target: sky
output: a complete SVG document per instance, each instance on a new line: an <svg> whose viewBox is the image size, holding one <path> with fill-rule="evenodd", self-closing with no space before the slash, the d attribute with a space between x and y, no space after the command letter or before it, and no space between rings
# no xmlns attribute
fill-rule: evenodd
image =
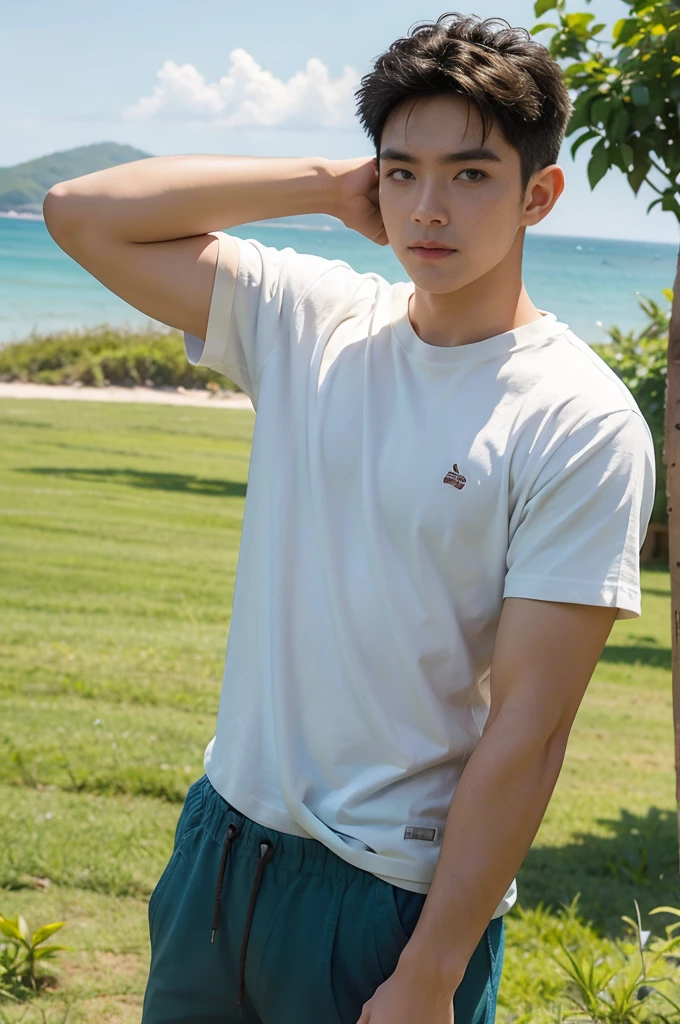
<svg viewBox="0 0 680 1024"><path fill-rule="evenodd" d="M433 20L452 7L394 0L388 4L346 0L341 3L315 0L258 0L257 4L220 0L123 0L108 4L87 0L27 0L3 10L0 74L0 166L6 167L57 151L107 140L135 146L153 155L201 153L287 157L318 156L335 159L373 155L373 150L356 117L354 92L377 56L418 21ZM574 162L568 150L574 138L567 139L559 161L566 175L566 190L551 213L535 232L678 243L678 226L673 214L645 210L655 193L644 185L636 199L621 172L613 169L591 193L586 176L588 145L581 147ZM475 0L474 5L459 4L456 9L486 17L501 15L512 24L530 28L536 21L530 0ZM610 26L629 9L621 0L570 0L568 10L590 10Z"/></svg>

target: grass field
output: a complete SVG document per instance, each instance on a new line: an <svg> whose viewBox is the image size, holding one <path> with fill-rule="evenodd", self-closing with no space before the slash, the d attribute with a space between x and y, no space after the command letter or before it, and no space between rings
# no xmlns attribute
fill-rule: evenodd
<svg viewBox="0 0 680 1024"><path fill-rule="evenodd" d="M67 923L54 939L73 948L50 966L59 983L26 1008L0 1002L0 1020L62 1024L138 1024L148 966L147 901L171 851L173 831L187 787L202 774L203 749L213 735L229 621L254 418L249 411L38 401L0 401L0 779L0 914L23 913L32 928L60 919ZM573 728L565 764L547 815L519 875L519 902L506 918L507 950L497 1018L499 1024L555 1020L542 1010L564 990L564 977L549 956L558 934L576 943L592 937L605 953L627 931L620 915L635 916L633 898L639 900L644 926L661 935L670 918L643 916L656 905L679 905L674 795L669 576L659 565L643 571L643 616L616 624ZM580 892L576 914L559 910Z"/></svg>

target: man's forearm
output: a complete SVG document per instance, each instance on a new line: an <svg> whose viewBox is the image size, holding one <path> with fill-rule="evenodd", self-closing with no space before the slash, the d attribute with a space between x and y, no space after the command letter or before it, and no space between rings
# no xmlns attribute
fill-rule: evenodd
<svg viewBox="0 0 680 1024"><path fill-rule="evenodd" d="M144 243L188 237L259 220L311 213L334 213L335 181L330 169L331 163L322 158L262 158L213 155L179 155L147 158L95 172L54 185L47 195L44 206L46 221L53 216L63 224L76 226L86 223L121 241Z"/></svg>
<svg viewBox="0 0 680 1024"><path fill-rule="evenodd" d="M566 749L566 741L542 742L521 726L516 731L499 715L481 738L461 776L448 813L443 843L435 873L417 925L400 959L397 971L407 971L453 994L463 978L468 963L493 914L516 875L536 835L560 773Z"/></svg>

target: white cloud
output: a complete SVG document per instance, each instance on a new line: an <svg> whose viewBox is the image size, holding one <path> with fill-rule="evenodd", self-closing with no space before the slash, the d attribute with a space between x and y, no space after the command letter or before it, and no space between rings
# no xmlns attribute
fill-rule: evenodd
<svg viewBox="0 0 680 1024"><path fill-rule="evenodd" d="M360 74L351 66L346 64L340 77L333 79L324 63L316 58L309 58L304 71L297 71L286 83L261 67L247 51L239 48L231 52L228 73L215 83L209 83L193 64L179 65L168 59L157 73L158 83L154 86L153 95L140 98L136 103L121 112L124 119L140 121L155 119L186 120L211 124L221 127L268 127L281 125L298 129L345 127L356 123L354 93L359 86Z"/></svg>

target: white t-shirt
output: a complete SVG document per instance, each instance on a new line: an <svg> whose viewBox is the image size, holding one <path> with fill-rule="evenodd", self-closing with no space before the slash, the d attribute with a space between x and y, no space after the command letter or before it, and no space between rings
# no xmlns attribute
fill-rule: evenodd
<svg viewBox="0 0 680 1024"><path fill-rule="evenodd" d="M225 669L215 736L205 751L205 771L214 788L238 810L267 827L320 841L346 861L410 891L429 891L455 786L482 733L489 711L490 660L505 596L619 608L618 619L640 616L639 554L651 513L656 480L652 436L629 390L594 352L553 315L475 344L436 347L419 339L408 318L412 282L391 284L377 274L359 274L346 263L238 239L239 265L235 281L218 258L205 342L186 334L188 358L224 373L250 396L257 411ZM493 915L506 913L517 899L516 878Z"/></svg>

